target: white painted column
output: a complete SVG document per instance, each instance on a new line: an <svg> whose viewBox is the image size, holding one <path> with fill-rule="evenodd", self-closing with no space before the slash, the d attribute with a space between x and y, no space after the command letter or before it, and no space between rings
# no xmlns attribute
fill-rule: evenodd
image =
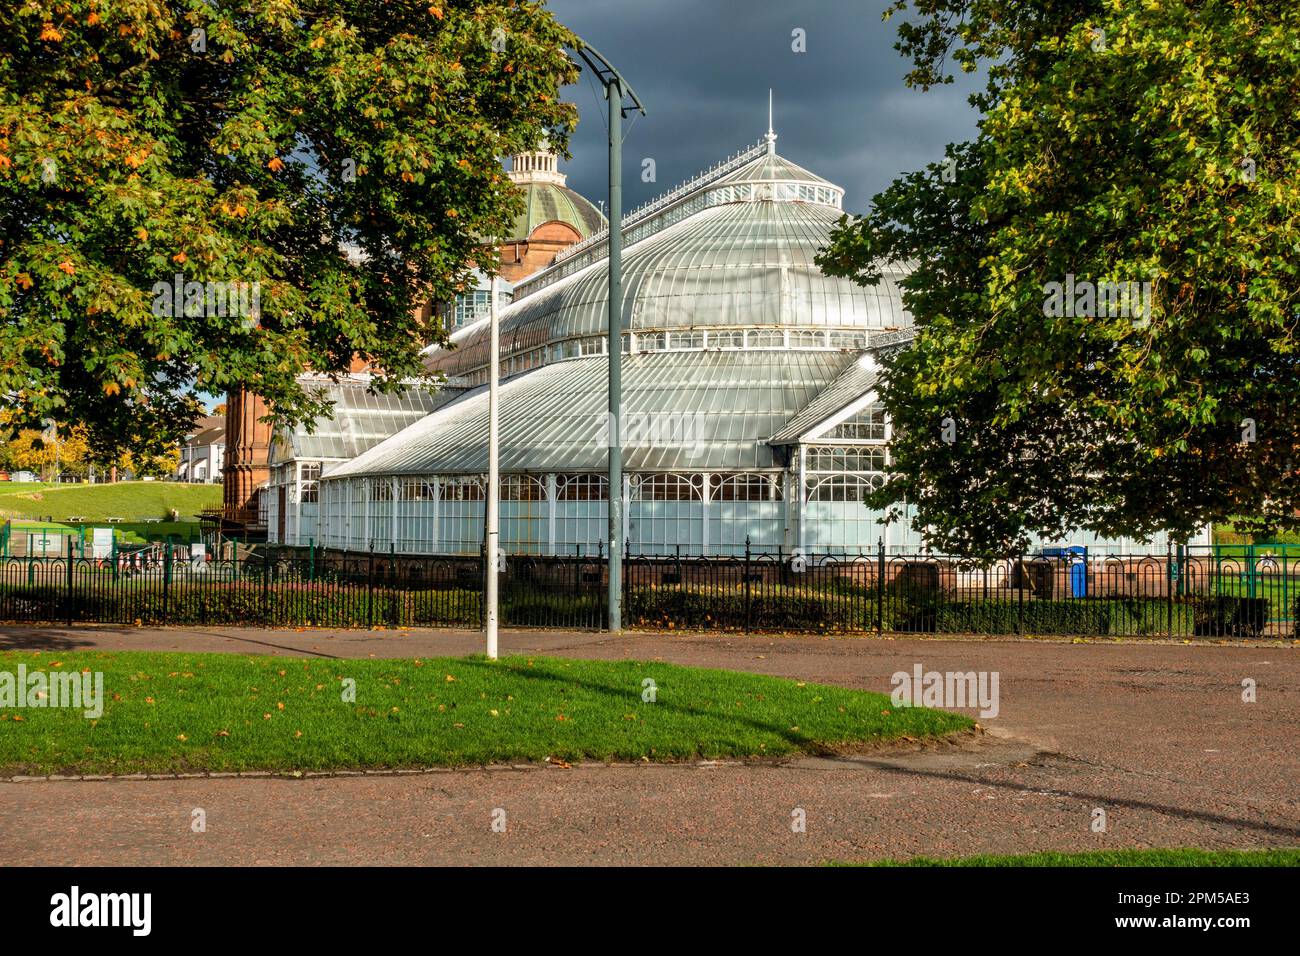
<svg viewBox="0 0 1300 956"><path fill-rule="evenodd" d="M430 505L432 509L432 540L430 550L434 553L441 553L443 549L441 535L441 515L443 495L442 488L442 479L438 477L431 477L430 482L433 494L432 500Z"/></svg>
<svg viewBox="0 0 1300 956"><path fill-rule="evenodd" d="M631 475L625 472L622 478L623 485L622 490L622 539L625 543L629 541L630 517L630 481Z"/></svg>
<svg viewBox="0 0 1300 956"><path fill-rule="evenodd" d="M399 505L400 479L395 476L390 479L391 483L390 522L390 546L395 549L398 542Z"/></svg>
<svg viewBox="0 0 1300 956"><path fill-rule="evenodd" d="M372 505L371 478L364 478L360 480L361 494L363 501L363 533L361 543L361 549L366 550L371 546L372 538L371 509Z"/></svg>
<svg viewBox="0 0 1300 956"><path fill-rule="evenodd" d="M709 555L709 533L711 496L710 491L710 476L707 472L703 477L701 496L703 523L701 540L702 544L701 553L704 557Z"/></svg>
<svg viewBox="0 0 1300 956"><path fill-rule="evenodd" d="M556 551L557 513L558 508L557 501L557 482L555 473L548 473L545 478L546 496L548 507L548 554L554 556Z"/></svg>
<svg viewBox="0 0 1300 956"><path fill-rule="evenodd" d="M799 550L806 552L806 528L805 511L806 489L806 446L801 443L798 447L798 458L797 491L798 509L797 514L798 528L797 537Z"/></svg>

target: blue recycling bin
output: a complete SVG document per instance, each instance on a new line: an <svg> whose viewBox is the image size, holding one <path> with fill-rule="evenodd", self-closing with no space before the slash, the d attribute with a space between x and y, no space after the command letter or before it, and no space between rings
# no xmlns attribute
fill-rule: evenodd
<svg viewBox="0 0 1300 956"><path fill-rule="evenodd" d="M1088 592L1087 577L1087 548L1082 546L1073 546L1064 550L1069 554L1070 568L1071 597L1080 598L1086 597Z"/></svg>
<svg viewBox="0 0 1300 956"><path fill-rule="evenodd" d="M1071 598L1082 598L1087 596L1087 548L1083 546L1070 546L1068 547L1051 547L1043 548L1041 553L1044 557L1061 559L1069 564L1069 577Z"/></svg>

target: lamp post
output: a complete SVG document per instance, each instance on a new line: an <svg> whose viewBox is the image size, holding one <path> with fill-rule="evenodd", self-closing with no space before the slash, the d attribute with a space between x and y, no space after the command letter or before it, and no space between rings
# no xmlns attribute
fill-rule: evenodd
<svg viewBox="0 0 1300 956"><path fill-rule="evenodd" d="M623 521L621 421L621 340L622 300L621 277L622 238L621 229L622 205L622 120L632 108L645 115L645 110L636 93L605 57L585 42L579 41L575 51L604 87L608 105L609 194L608 211L608 411L607 416L608 446L608 598L607 629L612 632L621 631L622 587ZM626 99L631 106L623 106Z"/></svg>
<svg viewBox="0 0 1300 956"><path fill-rule="evenodd" d="M485 614L484 618L486 655L490 661L498 658L498 614L499 592L498 565L500 544L499 525L499 363L498 278L495 270L491 279L490 308L490 346L488 412L488 484L485 507L486 533L486 549Z"/></svg>

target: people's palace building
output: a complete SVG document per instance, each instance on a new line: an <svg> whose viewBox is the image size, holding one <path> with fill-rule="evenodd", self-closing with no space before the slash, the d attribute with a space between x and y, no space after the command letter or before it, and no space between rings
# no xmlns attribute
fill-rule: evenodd
<svg viewBox="0 0 1300 956"><path fill-rule="evenodd" d="M908 267L891 266L875 288L823 275L814 260L842 214L843 189L777 154L771 136L624 218L622 414L624 534L629 554L734 555L753 552L873 554L882 540L889 552L921 551L921 534L905 520L889 523L863 500L883 483L891 427L875 392L879 350L906 342L911 324L897 285ZM446 386L392 396L369 394L364 376L320 384L337 403L334 419L276 437L267 521L270 540L292 545L401 554L478 554L483 543L486 494L489 324L486 315L455 330L450 347L430 349L426 365L446 377ZM586 236L547 255L548 266L514 281L513 300L500 311L501 375L500 395L501 541L508 554L595 554L607 538L607 235L570 189L560 196L530 196L527 229L541 236ZM1113 551L1165 551L1165 542L1100 541L1082 532L1066 543ZM509 261L523 262L527 236L514 238ZM525 172L522 188L555 190L557 183L533 183ZM532 162L553 178L554 164Z"/></svg>

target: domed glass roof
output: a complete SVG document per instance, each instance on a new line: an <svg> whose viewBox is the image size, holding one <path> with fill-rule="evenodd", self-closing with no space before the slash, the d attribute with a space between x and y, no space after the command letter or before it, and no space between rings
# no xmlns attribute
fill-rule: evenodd
<svg viewBox="0 0 1300 956"><path fill-rule="evenodd" d="M814 260L840 218L842 189L760 145L677 191L624 219L623 328L649 342L655 332L694 329L721 332L734 329L891 330L910 325L897 283L909 270L901 265L887 268L881 282L874 288L823 275ZM562 343L578 343L605 334L607 326L606 236L600 234L561 255L554 265L517 285L515 300L500 316L503 361L528 353L537 357L524 367L533 367L572 354L587 354L579 343L570 353ZM432 348L425 357L430 368L454 377L468 375L487 366L488 324L484 320L452 335L453 348Z"/></svg>
<svg viewBox="0 0 1300 956"><path fill-rule="evenodd" d="M886 266L881 283L871 288L823 275L814 260L841 216L842 189L776 154L772 136L624 218L623 295L623 427L642 432L619 435L629 473L774 471L788 463L783 446L874 387L875 368L861 357L870 342L911 326L897 284L909 271L906 265ZM552 266L516 285L516 301L499 313L502 355L500 464L503 472L600 472L607 463L607 308L606 235L597 234L563 252ZM486 319L453 333L453 347L429 349L425 361L460 386L453 401L326 476L341 479L375 475L480 474L486 469L488 326ZM667 436L655 429L671 423Z"/></svg>

